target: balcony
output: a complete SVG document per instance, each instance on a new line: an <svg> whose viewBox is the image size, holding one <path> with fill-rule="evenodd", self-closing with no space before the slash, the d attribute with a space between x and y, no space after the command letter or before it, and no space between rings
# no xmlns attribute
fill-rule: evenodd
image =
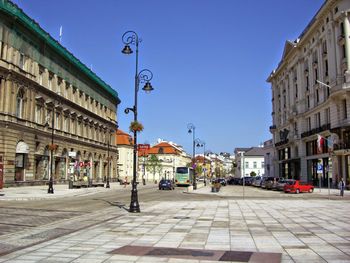
<svg viewBox="0 0 350 263"><path fill-rule="evenodd" d="M324 125L320 126L322 127L315 128L309 131L307 131L301 134L301 138L303 138L319 133L323 131L330 130L330 124L326 124Z"/></svg>
<svg viewBox="0 0 350 263"><path fill-rule="evenodd" d="M340 143L334 144L333 149L335 150L333 151L342 150L350 149L350 143L348 142L344 143Z"/></svg>

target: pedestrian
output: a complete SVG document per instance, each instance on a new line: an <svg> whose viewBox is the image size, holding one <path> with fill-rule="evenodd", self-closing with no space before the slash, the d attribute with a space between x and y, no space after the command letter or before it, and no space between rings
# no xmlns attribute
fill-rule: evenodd
<svg viewBox="0 0 350 263"><path fill-rule="evenodd" d="M125 177L124 184L124 188L126 188L127 182L127 177Z"/></svg>
<svg viewBox="0 0 350 263"><path fill-rule="evenodd" d="M340 196L344 197L342 196L344 196L344 192L345 184L343 180L343 178L341 178L339 184L338 185L340 192Z"/></svg>

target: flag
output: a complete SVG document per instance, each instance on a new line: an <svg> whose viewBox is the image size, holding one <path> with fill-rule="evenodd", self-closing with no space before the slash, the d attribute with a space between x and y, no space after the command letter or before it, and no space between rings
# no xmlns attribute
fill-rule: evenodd
<svg viewBox="0 0 350 263"><path fill-rule="evenodd" d="M63 33L63 28L64 27L60 26L59 37L60 42L61 42Z"/></svg>
<svg viewBox="0 0 350 263"><path fill-rule="evenodd" d="M319 135L317 135L317 154L319 154L323 153L323 150L324 140L323 136Z"/></svg>

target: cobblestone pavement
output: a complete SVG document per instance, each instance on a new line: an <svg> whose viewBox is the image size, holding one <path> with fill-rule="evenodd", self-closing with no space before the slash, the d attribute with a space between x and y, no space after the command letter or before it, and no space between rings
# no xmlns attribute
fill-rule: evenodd
<svg viewBox="0 0 350 263"><path fill-rule="evenodd" d="M216 200L190 201L182 200L166 201L140 202L142 213L131 214L118 207L110 207L91 213L76 216L72 218L21 231L17 233L5 235L0 244L0 251L8 251L0 258L0 262L211 262L206 260L179 259L170 255L156 256L112 254L117 249L126 246L141 246L167 248L197 249L206 251L213 250L262 252L282 254L281 262L350 262L350 202L346 199L329 200L325 198L306 199L289 195L289 199L282 198L266 199L252 198L243 200L239 198ZM201 192L205 194L210 193L210 187L194 190L194 194ZM231 191L237 188L227 187L224 191ZM269 262L262 259L248 262Z"/></svg>

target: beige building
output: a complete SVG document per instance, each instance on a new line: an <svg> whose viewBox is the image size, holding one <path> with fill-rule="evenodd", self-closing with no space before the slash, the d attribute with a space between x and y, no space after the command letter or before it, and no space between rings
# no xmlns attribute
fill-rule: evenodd
<svg viewBox="0 0 350 263"><path fill-rule="evenodd" d="M139 167L138 172L139 179L143 178L147 181L152 182L158 181L163 178L172 179L175 177L175 171L176 167L184 167L188 166L191 161L191 157L183 150L182 146L176 144L172 142L158 140L158 143L146 151L138 151L138 163ZM159 165L154 170L150 169L150 159L152 155L156 156L159 161Z"/></svg>
<svg viewBox="0 0 350 263"><path fill-rule="evenodd" d="M118 128L117 135L117 141L118 145L117 146L119 159L118 157L118 176L120 180L125 180L126 177L128 182L131 182L133 175L133 137L128 134L119 129Z"/></svg>
<svg viewBox="0 0 350 263"><path fill-rule="evenodd" d="M116 178L116 170L117 154L116 143L112 136L116 129L116 110L120 101L116 92L48 34L33 20L15 5L8 0L0 1L0 166L4 166L0 181L6 184L16 183L44 183L49 179L52 169L52 176L55 181L64 181L70 178L80 179L86 176L91 179L98 181L107 178L109 171L112 178ZM107 166L110 159L110 170Z"/></svg>
<svg viewBox="0 0 350 263"><path fill-rule="evenodd" d="M274 167L276 175L291 178L301 179L322 186L327 186L329 181L334 187L342 176L349 185L350 173L350 86L350 0L329 0L324 3L299 37L294 41L286 42L281 62L268 78L272 91L272 113L273 125L269 128L273 135L275 154Z"/></svg>

